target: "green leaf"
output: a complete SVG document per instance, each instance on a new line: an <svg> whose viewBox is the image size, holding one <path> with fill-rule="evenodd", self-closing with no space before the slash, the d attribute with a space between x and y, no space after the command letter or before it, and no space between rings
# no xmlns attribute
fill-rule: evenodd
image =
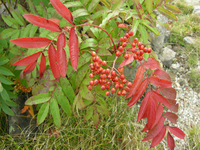
<svg viewBox="0 0 200 150"><path fill-rule="evenodd" d="M22 17L17 11L12 8L10 9L11 11L11 13L16 21L22 26L25 26L26 25L25 21Z"/></svg>
<svg viewBox="0 0 200 150"><path fill-rule="evenodd" d="M137 13L139 18L142 19L144 15L144 11L140 2L138 1L140 0L133 0L133 2L136 8Z"/></svg>
<svg viewBox="0 0 200 150"><path fill-rule="evenodd" d="M50 107L51 113L53 117L54 122L57 127L60 128L61 124L61 120L59 110L58 104L55 98L52 97L50 101Z"/></svg>
<svg viewBox="0 0 200 150"><path fill-rule="evenodd" d="M11 116L15 116L15 115L11 109L7 106L4 104L3 103L1 107L3 111L7 114Z"/></svg>
<svg viewBox="0 0 200 150"><path fill-rule="evenodd" d="M92 117L93 113L93 111L94 107L92 106L91 106L87 108L86 114L84 118L85 121L87 121Z"/></svg>
<svg viewBox="0 0 200 150"><path fill-rule="evenodd" d="M69 101L68 100L62 91L62 88L61 87L57 87L54 93L54 97L55 97L58 103L65 112L66 114L71 115L71 111Z"/></svg>
<svg viewBox="0 0 200 150"><path fill-rule="evenodd" d="M105 115L109 115L110 113L110 112L106 107L102 106L96 105L97 109L98 112Z"/></svg>
<svg viewBox="0 0 200 150"><path fill-rule="evenodd" d="M96 112L94 112L93 118L93 122L97 130L99 123L99 114Z"/></svg>
<svg viewBox="0 0 200 150"><path fill-rule="evenodd" d="M64 4L67 8L74 7L76 7L83 6L81 2L79 1L74 1L72 2L68 2ZM86 4L85 3L85 5L86 5Z"/></svg>
<svg viewBox="0 0 200 150"><path fill-rule="evenodd" d="M85 105L81 96L80 93L78 93L75 98L74 101L73 106L73 110L74 110L75 105L77 110L78 109L82 110L85 106Z"/></svg>
<svg viewBox="0 0 200 150"><path fill-rule="evenodd" d="M2 15L1 14L2 18L7 25L14 28L19 28L19 25L17 21L13 18L7 15Z"/></svg>
<svg viewBox="0 0 200 150"><path fill-rule="evenodd" d="M148 13L152 13L153 7L153 0L145 0L145 2L146 8Z"/></svg>
<svg viewBox="0 0 200 150"><path fill-rule="evenodd" d="M0 75L0 81L5 84L7 85L11 85L15 83L12 82L8 79L2 75Z"/></svg>
<svg viewBox="0 0 200 150"><path fill-rule="evenodd" d="M6 90L4 88L2 92L1 91L1 96L6 102L6 100L10 100L10 98Z"/></svg>
<svg viewBox="0 0 200 150"><path fill-rule="evenodd" d="M9 51L11 53L15 55L21 55L22 53L23 52L16 47L12 47Z"/></svg>
<svg viewBox="0 0 200 150"><path fill-rule="evenodd" d="M170 29L170 25L168 23L164 23L157 20L156 19L156 23L160 25L168 30Z"/></svg>
<svg viewBox="0 0 200 150"><path fill-rule="evenodd" d="M102 28L105 28L106 24L108 23L110 19L118 15L119 13L119 11L115 11L117 10L113 11L113 12L108 14L106 17L107 18L104 18L102 22L99 26Z"/></svg>
<svg viewBox="0 0 200 150"><path fill-rule="evenodd" d="M149 23L148 25L148 21L146 21L142 20L141 24L142 24L147 27L147 28L153 32L157 35L159 36L160 34L156 27L151 27Z"/></svg>
<svg viewBox="0 0 200 150"><path fill-rule="evenodd" d="M11 71L6 68L2 66L0 66L0 74L7 75L9 75L14 76L14 75Z"/></svg>
<svg viewBox="0 0 200 150"><path fill-rule="evenodd" d="M81 67L87 63L91 60L91 57L90 53L85 53L79 57L79 64L77 68L79 69Z"/></svg>
<svg viewBox="0 0 200 150"><path fill-rule="evenodd" d="M123 0L117 0L117 2L112 6L112 10L119 10L121 7L123 3Z"/></svg>
<svg viewBox="0 0 200 150"><path fill-rule="evenodd" d="M92 0L90 4L89 3L88 11L91 12L94 10L99 3L99 0Z"/></svg>
<svg viewBox="0 0 200 150"><path fill-rule="evenodd" d="M0 94L3 90L3 87L0 81Z"/></svg>
<svg viewBox="0 0 200 150"><path fill-rule="evenodd" d="M173 21L177 21L177 18L173 13L166 9L163 8L159 8L157 9L158 11L159 12L163 15L167 17L167 18L172 20Z"/></svg>
<svg viewBox="0 0 200 150"><path fill-rule="evenodd" d="M133 21L132 26L132 30L134 33L135 36L138 28L138 26L140 22L141 21L135 18Z"/></svg>
<svg viewBox="0 0 200 150"><path fill-rule="evenodd" d="M78 9L72 12L73 19L74 18L76 18L82 16L86 16L90 14L83 8L79 8L81 9Z"/></svg>
<svg viewBox="0 0 200 150"><path fill-rule="evenodd" d="M175 6L170 4L166 4L165 6L166 8L174 13L181 13L181 10Z"/></svg>
<svg viewBox="0 0 200 150"><path fill-rule="evenodd" d="M33 37L35 34L38 28L38 26L34 25L33 24L30 30L29 37Z"/></svg>
<svg viewBox="0 0 200 150"><path fill-rule="evenodd" d="M96 18L102 17L102 14L106 13L108 11L104 10L101 10L97 11L93 14L91 16L93 20L98 19ZM106 12L105 12L105 11L106 11Z"/></svg>
<svg viewBox="0 0 200 150"><path fill-rule="evenodd" d="M38 14L37 10L36 10L35 6L31 0L28 0L27 2L29 6L29 8L32 14Z"/></svg>
<svg viewBox="0 0 200 150"><path fill-rule="evenodd" d="M0 33L0 38L3 39L9 38L11 36L17 32L18 31L12 28L9 28L4 30Z"/></svg>
<svg viewBox="0 0 200 150"><path fill-rule="evenodd" d="M71 85L67 79L68 78L62 78L61 76L60 80L60 84L63 92L67 97L70 101L71 105L73 103L75 96L74 91Z"/></svg>
<svg viewBox="0 0 200 150"><path fill-rule="evenodd" d="M90 47L92 47L96 48L98 43L96 39L92 38L89 38L85 40L80 44L80 50Z"/></svg>
<svg viewBox="0 0 200 150"><path fill-rule="evenodd" d="M144 27L142 25L139 25L138 29L139 27L139 33L140 31L143 41L143 43L146 45L148 41L148 34Z"/></svg>
<svg viewBox="0 0 200 150"><path fill-rule="evenodd" d="M29 98L25 103L25 105L34 105L46 102L50 100L51 99L51 95L48 93L40 93L42 94L35 95Z"/></svg>
<svg viewBox="0 0 200 150"><path fill-rule="evenodd" d="M162 4L164 0L156 0L155 4L155 8L156 8Z"/></svg>
<svg viewBox="0 0 200 150"><path fill-rule="evenodd" d="M25 37L29 36L32 26L32 24L28 24L25 28L22 35L21 36L21 37Z"/></svg>
<svg viewBox="0 0 200 150"><path fill-rule="evenodd" d="M11 100L4 100L4 104L8 105L6 106L14 107L18 106L16 103Z"/></svg>
<svg viewBox="0 0 200 150"><path fill-rule="evenodd" d="M11 36L10 40L19 38L20 34L20 30L16 30L16 33ZM10 48L14 46L15 46L15 44L10 42L9 45L10 43Z"/></svg>
<svg viewBox="0 0 200 150"><path fill-rule="evenodd" d="M78 88L83 80L89 69L89 63L86 64L82 66L82 67L78 69L77 74L76 80L75 83L77 88Z"/></svg>
<svg viewBox="0 0 200 150"><path fill-rule="evenodd" d="M45 119L46 118L49 111L49 102L47 102L43 104L42 105L39 110L37 118L37 123L38 125L42 123Z"/></svg>
<svg viewBox="0 0 200 150"><path fill-rule="evenodd" d="M111 9L111 7L109 3L105 0L99 0L109 9ZM122 1L123 1L124 0L122 0Z"/></svg>
<svg viewBox="0 0 200 150"><path fill-rule="evenodd" d="M83 84L82 84L80 88L80 93L82 97L83 98L87 100L95 100L95 98L91 92L89 91L87 86Z"/></svg>
<svg viewBox="0 0 200 150"><path fill-rule="evenodd" d="M21 15L28 14L30 13L22 6L23 5L17 4L17 8L19 11Z"/></svg>
<svg viewBox="0 0 200 150"><path fill-rule="evenodd" d="M9 59L5 57L0 57L0 65L3 65L7 63L8 61L9 63Z"/></svg>
<svg viewBox="0 0 200 150"><path fill-rule="evenodd" d="M165 0L165 4L170 3L175 0Z"/></svg>

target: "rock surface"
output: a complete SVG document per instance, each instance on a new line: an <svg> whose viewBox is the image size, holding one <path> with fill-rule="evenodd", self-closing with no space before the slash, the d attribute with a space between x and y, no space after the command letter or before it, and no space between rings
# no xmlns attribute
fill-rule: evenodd
<svg viewBox="0 0 200 150"><path fill-rule="evenodd" d="M194 39L191 37L188 36L183 39L187 45L188 44L191 45L191 44L195 44L195 39Z"/></svg>
<svg viewBox="0 0 200 150"><path fill-rule="evenodd" d="M199 17L200 15L200 6L194 6L194 8L193 13L198 15Z"/></svg>
<svg viewBox="0 0 200 150"><path fill-rule="evenodd" d="M162 54L160 55L160 59L165 66L170 67L175 57L176 53L177 52L175 52L171 49L167 47L166 46L163 50Z"/></svg>

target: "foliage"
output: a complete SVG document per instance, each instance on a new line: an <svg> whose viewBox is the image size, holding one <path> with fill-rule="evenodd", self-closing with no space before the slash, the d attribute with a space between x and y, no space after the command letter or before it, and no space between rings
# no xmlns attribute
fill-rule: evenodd
<svg viewBox="0 0 200 150"><path fill-rule="evenodd" d="M174 14L180 12L179 8L167 3L171 0L150 0L142 1L136 0L123 2L122 0L116 2L98 1L83 1L67 2L65 5L59 1L51 0L51 3L56 11L51 8L52 13L59 14L57 19L49 19L31 14L23 14L24 18L30 22L22 31L22 35L26 34L25 29L30 30L30 26L39 26L40 37L29 37L23 36L11 38L11 43L24 48L20 56L15 59L13 65L20 68L22 65L21 77L27 79L29 86L33 86L32 95L26 102L25 105L38 105L38 111L37 122L39 126L50 113L57 127L61 128L61 118L59 110L59 106L63 109L66 114L71 115L71 110L83 110L86 106L87 110L84 120L92 119L97 129L102 115L109 115L110 112L105 101L104 92L100 91L100 85L96 84L97 85L93 91L87 86L90 80L88 77L90 72L90 67L89 63L91 59L90 52L94 52L105 60L101 62L96 62L98 56L93 56L92 60L96 65L96 70L92 73L100 80L98 75L95 71L99 71L98 63L103 67L99 73L103 73L103 69L110 68L112 77L112 71L116 70L116 63L121 64L119 69L126 65L133 62L139 62L140 66L138 67L136 75L129 92L122 88L122 93L128 98L132 97L127 105L131 107L140 99L148 87L148 90L141 104L138 115L137 121L147 117L147 123L143 130L148 132L143 141L152 140L151 147L155 147L164 137L168 131L167 142L171 149L175 148L174 140L170 133L182 139L186 136L179 128L170 126L169 127L167 119L176 124L178 116L171 112L163 112L163 105L170 110L176 112L178 111L178 104L176 104L176 92L171 85L171 80L168 74L162 70L155 54L148 48L150 45L150 39L149 32L153 32L156 35L160 35L156 28L156 23L163 24L167 29L168 25L157 21L155 11L156 10L170 19L176 22L177 18ZM17 21L17 25L12 22L13 28L18 28L19 25L24 26L25 22L21 16L14 10L11 12ZM17 31L10 28L5 30L1 33L1 37L7 38L13 35ZM119 56L119 51L123 51L124 58ZM116 77L112 79L112 85L115 85ZM135 9L131 9L133 3ZM34 13L36 9L31 9ZM116 76L121 76L118 72ZM124 51L120 47L124 47ZM121 82L126 83L126 81Z"/></svg>

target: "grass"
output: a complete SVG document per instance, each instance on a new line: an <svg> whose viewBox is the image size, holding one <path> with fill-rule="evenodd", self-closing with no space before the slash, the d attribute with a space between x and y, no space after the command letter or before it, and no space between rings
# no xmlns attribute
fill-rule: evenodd
<svg viewBox="0 0 200 150"><path fill-rule="evenodd" d="M147 150L150 146L150 142L141 142L145 135L146 134L141 132L145 125L145 121L141 121L136 123L138 109L137 105L131 108L127 112L127 103L121 98L120 100L110 99L110 104L109 106L111 114L108 116L101 116L101 120L98 129L95 128L92 121L83 122L84 114L82 117L76 113L74 116L68 117L62 112L62 125L60 129L59 128L60 134L57 138L56 135L50 135L49 132L54 132L54 130L58 130L53 124L51 118L43 124L39 126L39 130L34 136L34 138L30 138L26 136L21 135L17 137L17 142L10 136L8 134L0 135L0 147L3 149L64 149L85 149L90 150L100 149L105 150L109 149L113 150L134 149L138 149ZM159 145L151 150L159 149L163 149L163 145L159 143Z"/></svg>

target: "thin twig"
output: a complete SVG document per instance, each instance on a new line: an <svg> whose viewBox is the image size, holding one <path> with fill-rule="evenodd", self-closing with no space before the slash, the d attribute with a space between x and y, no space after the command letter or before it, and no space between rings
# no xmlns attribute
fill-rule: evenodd
<svg viewBox="0 0 200 150"><path fill-rule="evenodd" d="M10 15L12 17L13 17L10 11L3 1L4 0L1 0L2 4L3 4Z"/></svg>

